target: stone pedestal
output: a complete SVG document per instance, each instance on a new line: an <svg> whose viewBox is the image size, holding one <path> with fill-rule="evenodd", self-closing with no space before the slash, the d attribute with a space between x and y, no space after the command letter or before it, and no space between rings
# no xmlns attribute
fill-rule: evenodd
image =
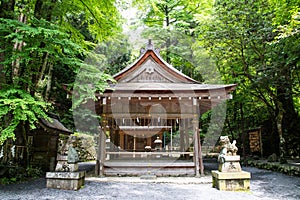
<svg viewBox="0 0 300 200"><path fill-rule="evenodd" d="M216 170L212 171L213 187L214 187L220 190L236 191L239 190L249 190L250 188L250 180L251 174L248 172L242 171L240 163L240 156L236 155L234 156L221 156L218 170Z"/></svg>
<svg viewBox="0 0 300 200"><path fill-rule="evenodd" d="M84 184L85 171L82 171L78 172L47 172L46 174L47 184L47 188L51 188L69 190L79 190Z"/></svg>
<svg viewBox="0 0 300 200"><path fill-rule="evenodd" d="M78 163L68 163L67 156L65 155L58 155L57 158L57 164L55 170L56 171L60 171L60 172L64 171L68 171L73 172L78 171Z"/></svg>
<svg viewBox="0 0 300 200"><path fill-rule="evenodd" d="M85 171L78 171L78 155L76 151L73 147L74 146L70 146L68 151L68 155L58 155L57 158L57 164L55 170L55 172L47 172L46 175L46 179L47 181L46 186L47 188L51 188L69 190L78 190L84 185Z"/></svg>
<svg viewBox="0 0 300 200"><path fill-rule="evenodd" d="M242 171L241 168L240 161L239 163L240 159L240 156L236 155L237 156L223 156L225 162L219 163L219 168L217 169L221 172L238 172Z"/></svg>
<svg viewBox="0 0 300 200"><path fill-rule="evenodd" d="M250 182L251 174L248 172L243 171L237 172L222 172L215 170L213 171L212 172L212 181L213 187L218 189L220 190L235 191L246 190L250 190Z"/></svg>

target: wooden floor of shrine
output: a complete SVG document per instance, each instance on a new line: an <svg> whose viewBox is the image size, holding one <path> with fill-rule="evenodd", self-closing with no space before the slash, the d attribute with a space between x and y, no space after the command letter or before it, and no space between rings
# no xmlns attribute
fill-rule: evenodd
<svg viewBox="0 0 300 200"><path fill-rule="evenodd" d="M195 167L194 163L192 159L187 160L183 159L169 158L120 158L114 159L106 160L104 164L104 174L107 176L138 176L150 174L158 176L195 176Z"/></svg>

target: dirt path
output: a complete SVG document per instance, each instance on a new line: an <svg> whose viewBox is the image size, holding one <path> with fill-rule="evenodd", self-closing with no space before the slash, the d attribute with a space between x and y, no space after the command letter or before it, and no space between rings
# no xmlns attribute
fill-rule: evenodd
<svg viewBox="0 0 300 200"><path fill-rule="evenodd" d="M249 167L243 169L252 173L251 188L251 192L229 192L217 190L211 187L211 176L209 175L199 179L193 178L158 178L155 180L142 180L138 178L115 177L101 178L103 179L87 177L85 187L77 191L66 191L46 188L46 180L43 178L33 181L24 183L5 186L0 186L0 200L13 199L32 199L36 200L43 199L87 199L91 200L98 199L143 200L159 200L172 200L179 199L196 200L200 199L211 200L239 200L273 199L296 200L300 199L300 177L293 177L278 173Z"/></svg>

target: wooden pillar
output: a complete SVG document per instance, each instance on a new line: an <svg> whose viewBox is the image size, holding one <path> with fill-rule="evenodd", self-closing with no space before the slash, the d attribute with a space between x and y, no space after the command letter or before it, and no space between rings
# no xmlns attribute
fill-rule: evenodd
<svg viewBox="0 0 300 200"><path fill-rule="evenodd" d="M125 149L124 142L124 132L122 131L120 131L120 148L124 150Z"/></svg>
<svg viewBox="0 0 300 200"><path fill-rule="evenodd" d="M103 120L102 125L100 129L99 137L98 148L97 162L96 171L99 176L104 176L104 167L105 157L106 151L105 153L106 147L106 134L105 136L106 130L106 124L105 120Z"/></svg>
<svg viewBox="0 0 300 200"><path fill-rule="evenodd" d="M136 135L132 136L134 137L133 140L133 158L135 158L136 146Z"/></svg>
<svg viewBox="0 0 300 200"><path fill-rule="evenodd" d="M109 136L111 142L114 143L115 133L116 132L115 128L116 126L115 125L115 121L112 117L109 124L111 124L109 126L110 128L108 129L110 130L109 133L110 131Z"/></svg>
<svg viewBox="0 0 300 200"><path fill-rule="evenodd" d="M200 112L199 111L199 106L198 101L195 97L193 100L193 122L194 140L194 145L195 159L196 177L199 177L199 175L204 176L204 169L203 162L201 145L199 131L199 116ZM200 171L200 175L199 173Z"/></svg>
<svg viewBox="0 0 300 200"><path fill-rule="evenodd" d="M173 119L171 119L171 124L170 137L171 137L170 140L170 147L169 151L171 151L172 153L173 149Z"/></svg>
<svg viewBox="0 0 300 200"><path fill-rule="evenodd" d="M106 111L107 108L106 103L106 98L103 98L100 102L101 105L103 109L102 112L102 120L101 125L99 129L98 148L97 156L96 167L95 171L97 175L102 176L104 176L104 167L105 157L106 151L105 153L106 145L106 128L107 124Z"/></svg>
<svg viewBox="0 0 300 200"><path fill-rule="evenodd" d="M199 145L198 138L197 133L198 135L197 126L198 121L196 116L198 115L194 114L193 120L192 124L193 123L194 140L194 161L195 165L196 177L200 177L199 171L200 173L199 162Z"/></svg>
<svg viewBox="0 0 300 200"><path fill-rule="evenodd" d="M147 146L151 146L152 148L152 139L153 138L149 137L147 139Z"/></svg>
<svg viewBox="0 0 300 200"><path fill-rule="evenodd" d="M184 121L185 126L184 124L185 134L185 144L186 150L189 150L190 145L189 140L190 142L189 133L189 121L190 120L186 119ZM189 159L189 156L188 157Z"/></svg>
<svg viewBox="0 0 300 200"><path fill-rule="evenodd" d="M120 145L120 131L121 130L118 129L114 130L114 137L113 141L112 141L115 147L121 146Z"/></svg>
<svg viewBox="0 0 300 200"><path fill-rule="evenodd" d="M184 124L184 119L180 119L179 125L180 141L180 151L183 152L185 151L185 142L184 139L185 141L184 133L185 135ZM183 153L182 158L184 155Z"/></svg>
<svg viewBox="0 0 300 200"><path fill-rule="evenodd" d="M197 120L197 135L198 139L197 142L198 140L198 145L199 159L200 175L203 176L204 176L204 168L203 161L202 150L200 137L199 130L199 120ZM198 117L199 119L199 114Z"/></svg>

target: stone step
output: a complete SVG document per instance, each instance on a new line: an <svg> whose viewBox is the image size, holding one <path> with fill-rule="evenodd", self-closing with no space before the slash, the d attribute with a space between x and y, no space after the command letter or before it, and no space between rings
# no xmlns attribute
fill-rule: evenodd
<svg viewBox="0 0 300 200"><path fill-rule="evenodd" d="M195 171L194 167L161 167L163 168L157 167L109 167L105 167L104 170L104 174L107 176L141 176L147 174L151 174L157 176L195 176Z"/></svg>

